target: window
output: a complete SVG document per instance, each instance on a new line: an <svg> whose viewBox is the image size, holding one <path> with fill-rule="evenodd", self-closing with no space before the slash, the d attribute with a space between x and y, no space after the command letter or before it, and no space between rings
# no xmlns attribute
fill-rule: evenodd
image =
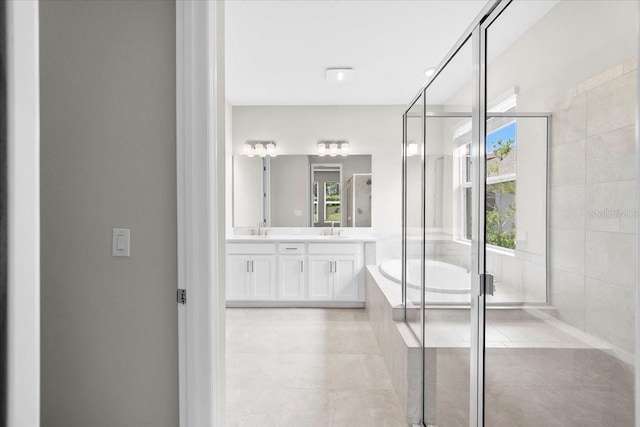
<svg viewBox="0 0 640 427"><path fill-rule="evenodd" d="M318 223L318 182L314 182L313 185L313 221L314 223Z"/></svg>
<svg viewBox="0 0 640 427"><path fill-rule="evenodd" d="M495 118L489 120L487 124L490 131L487 136L486 143L487 158L486 163L487 182L485 195L486 199L486 242L491 245L508 249L515 249L516 221L516 121L504 118ZM461 236L467 240L471 240L472 216L472 195L470 142L465 144L459 149L460 173L460 209L462 213Z"/></svg>
<svg viewBox="0 0 640 427"><path fill-rule="evenodd" d="M341 212L340 187L340 183L336 182L325 182L324 189L324 199L325 203L324 210L324 214L325 222L335 222L339 223L341 220Z"/></svg>
<svg viewBox="0 0 640 427"><path fill-rule="evenodd" d="M486 171L487 175L486 196L486 243L508 249L515 249L516 221L516 122L512 121L487 135L487 152Z"/></svg>

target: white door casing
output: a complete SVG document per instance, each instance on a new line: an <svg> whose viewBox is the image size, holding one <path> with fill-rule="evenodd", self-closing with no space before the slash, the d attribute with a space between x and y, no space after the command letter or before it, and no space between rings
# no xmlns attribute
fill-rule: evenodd
<svg viewBox="0 0 640 427"><path fill-rule="evenodd" d="M39 166L40 162L39 65L39 7L37 1L21 1L13 0L5 2L7 91L6 95L7 119L7 269L7 417L4 421L9 426L38 426L40 422L40 188Z"/></svg>
<svg viewBox="0 0 640 427"><path fill-rule="evenodd" d="M224 324L225 301L225 118L224 71L224 1L176 1L176 151L177 157L178 279L177 288L187 290L186 304L179 307L178 318L180 427L217 427L225 425L225 328Z"/></svg>

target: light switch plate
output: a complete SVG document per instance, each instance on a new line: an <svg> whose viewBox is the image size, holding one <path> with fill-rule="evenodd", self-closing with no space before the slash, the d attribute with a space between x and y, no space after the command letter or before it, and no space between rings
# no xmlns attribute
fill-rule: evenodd
<svg viewBox="0 0 640 427"><path fill-rule="evenodd" d="M130 229L125 229L115 228L113 229L112 252L112 256L123 257L130 257Z"/></svg>

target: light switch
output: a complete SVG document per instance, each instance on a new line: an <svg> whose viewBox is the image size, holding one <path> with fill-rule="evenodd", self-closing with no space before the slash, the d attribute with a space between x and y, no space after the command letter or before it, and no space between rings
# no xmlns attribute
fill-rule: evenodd
<svg viewBox="0 0 640 427"><path fill-rule="evenodd" d="M113 229L113 230L112 256L119 256L130 257L130 229Z"/></svg>

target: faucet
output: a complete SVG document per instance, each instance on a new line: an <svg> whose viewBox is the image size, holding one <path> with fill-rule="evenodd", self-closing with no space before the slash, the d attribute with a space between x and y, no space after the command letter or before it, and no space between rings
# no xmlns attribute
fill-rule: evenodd
<svg viewBox="0 0 640 427"><path fill-rule="evenodd" d="M263 223L262 221L258 221L258 226L257 233L258 231L258 236L261 236L262 234L262 227Z"/></svg>
<svg viewBox="0 0 640 427"><path fill-rule="evenodd" d="M334 236L334 228L335 222L331 222L331 236Z"/></svg>

